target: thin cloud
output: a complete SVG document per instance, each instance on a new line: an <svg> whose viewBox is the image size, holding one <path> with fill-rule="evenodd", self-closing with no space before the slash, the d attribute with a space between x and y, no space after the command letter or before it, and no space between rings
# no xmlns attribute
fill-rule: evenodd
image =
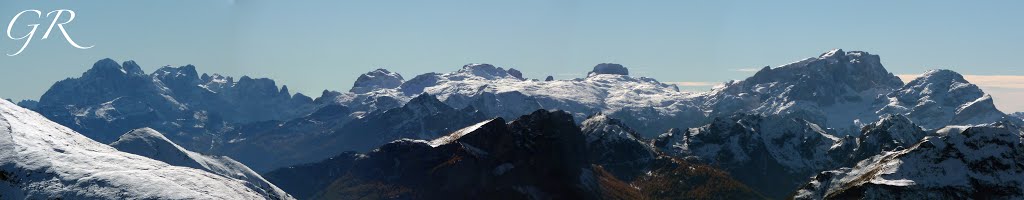
<svg viewBox="0 0 1024 200"><path fill-rule="evenodd" d="M730 69L730 71L737 72L756 72L760 70L760 68L741 68L739 69Z"/></svg>

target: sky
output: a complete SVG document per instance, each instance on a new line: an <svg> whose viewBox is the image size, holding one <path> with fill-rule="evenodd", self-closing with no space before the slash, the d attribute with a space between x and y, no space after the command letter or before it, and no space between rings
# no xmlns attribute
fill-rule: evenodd
<svg viewBox="0 0 1024 200"><path fill-rule="evenodd" d="M997 106L1005 112L1024 111L1024 76L1020 58L1024 28L1024 1L987 1L983 3L964 1L800 1L770 2L718 1L461 1L257 1L200 0L164 1L62 1L0 0L0 53L15 53L25 41L7 38L7 25L22 10L35 9L44 13L58 9L74 10L76 18L64 27L75 42L90 49L74 49L56 29L49 39L39 40L52 19L25 15L10 30L15 39L30 32L28 24L41 24L32 42L20 55L0 57L0 98L36 99L57 80L79 76L99 59L136 60L147 73L163 66L196 65L201 73L271 78L295 91L318 97L321 90L347 91L359 74L383 67L409 78L422 73L455 71L466 63L489 63L500 67L520 69L527 78L542 78L550 74L560 79L581 78L597 63L610 62L626 65L633 75L651 77L661 81L680 83L686 90L701 91L721 82L752 76L752 69L785 64L838 48L864 51L880 55L888 71L908 78L932 69L951 69L965 75L994 96Z"/></svg>

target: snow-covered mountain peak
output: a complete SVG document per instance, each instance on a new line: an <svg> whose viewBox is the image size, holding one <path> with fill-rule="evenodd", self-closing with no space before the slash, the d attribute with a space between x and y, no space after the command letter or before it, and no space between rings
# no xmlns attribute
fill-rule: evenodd
<svg viewBox="0 0 1024 200"><path fill-rule="evenodd" d="M954 71L946 69L934 69L926 72L917 78L907 84L911 84L914 82L924 82L922 83L915 83L913 84L936 83L942 82L965 83L969 82L960 74Z"/></svg>
<svg viewBox="0 0 1024 200"><path fill-rule="evenodd" d="M912 123L909 118L906 118L905 116L898 114L888 114L881 117L880 116L880 120L875 122L874 125L877 126L881 127L886 126L891 126L894 124L912 124Z"/></svg>
<svg viewBox="0 0 1024 200"><path fill-rule="evenodd" d="M633 140L640 144L645 143L640 140L642 140L635 131L619 120L611 118L603 113L599 113L582 122L582 131L587 138L587 143L592 143L600 141L605 143L609 142L613 142L621 140Z"/></svg>
<svg viewBox="0 0 1024 200"><path fill-rule="evenodd" d="M939 95L956 90L956 91L969 93L970 97L967 98L977 98L981 92L976 86L970 83L959 73L945 69L934 69L926 72L914 79L909 81L903 88L904 89L912 88L919 89L922 94L922 98L929 96Z"/></svg>
<svg viewBox="0 0 1024 200"><path fill-rule="evenodd" d="M170 79L176 79L189 78L190 80L194 80L198 81L202 78L199 76L195 66L193 65L187 65L185 66L176 67L166 66L162 67L157 70L153 72L153 76L160 78L161 80Z"/></svg>
<svg viewBox="0 0 1024 200"><path fill-rule="evenodd" d="M274 94L279 92L279 89L273 79L265 78L251 78L248 76L242 76L238 81L236 85L238 88L245 91L254 92L265 94Z"/></svg>
<svg viewBox="0 0 1024 200"><path fill-rule="evenodd" d="M129 60L122 63L122 67L125 71L126 73L131 74L144 74L143 70L141 68L136 62L132 60Z"/></svg>
<svg viewBox="0 0 1024 200"><path fill-rule="evenodd" d="M917 141L924 137L923 133L924 131L917 125L913 123L910 119L903 115L896 114L894 115L886 115L880 120L874 123L872 128L878 128L883 129L892 134L904 134L902 135L894 135L895 139L896 139L904 143L912 143Z"/></svg>
<svg viewBox="0 0 1024 200"><path fill-rule="evenodd" d="M598 112L598 113L593 115L589 117L582 123L583 127L588 127L585 125L589 124L594 125L615 124L620 124L622 123L615 119L611 118L604 114L605 113Z"/></svg>
<svg viewBox="0 0 1024 200"><path fill-rule="evenodd" d="M825 60L831 63L844 62L849 62L853 63L865 61L872 62L877 62L878 60L877 55L873 55L863 51L851 51L847 52L840 49L834 49L820 55L816 60Z"/></svg>
<svg viewBox="0 0 1024 200"><path fill-rule="evenodd" d="M658 148L665 149L669 149L671 144L669 143L675 141L677 137L683 137L683 130L676 128L670 128L670 129L663 133L657 136L652 142L653 145Z"/></svg>
<svg viewBox="0 0 1024 200"><path fill-rule="evenodd" d="M935 129L950 125L975 125L994 122L1002 119L1005 115L995 107L992 98L975 85L968 82L958 73L948 70L932 70L909 82L898 90L887 95L885 100L887 104L877 112L882 113L899 113L904 114L926 129Z"/></svg>
<svg viewBox="0 0 1024 200"><path fill-rule="evenodd" d="M162 134L157 131L150 128L140 128L128 132L123 135L116 141L109 145L121 151L138 155L162 161L175 166L181 166L199 169L203 169L208 168L207 162L200 162L203 160L202 155L191 152L171 141Z"/></svg>
<svg viewBox="0 0 1024 200"><path fill-rule="evenodd" d="M601 113L598 113L584 121L581 127L581 131L585 138L589 149L588 154L589 160L604 167L616 176L626 180L630 180L649 170L649 161L654 160L658 153L649 141L640 136L631 128L621 121Z"/></svg>
<svg viewBox="0 0 1024 200"><path fill-rule="evenodd" d="M144 74L140 67L133 61L127 61L122 64L119 64L115 61L109 58L105 58L100 60L93 64L92 68L83 73L82 78L114 78L128 76L135 76L144 75Z"/></svg>
<svg viewBox="0 0 1024 200"><path fill-rule="evenodd" d="M878 154L883 152L900 150L911 146L927 136L927 133L905 116L896 114L897 115L887 115L878 121L862 128L861 133L857 138L856 149L850 155L846 161L851 165L858 161Z"/></svg>
<svg viewBox="0 0 1024 200"><path fill-rule="evenodd" d="M195 87L201 83L202 77L199 76L195 66L191 65L185 65L187 66L175 67L166 66L160 68L152 73L151 76L155 79L159 80L159 84L171 90L178 91L185 91ZM212 92L219 91L223 87L207 87L207 89L211 89Z"/></svg>
<svg viewBox="0 0 1024 200"><path fill-rule="evenodd" d="M917 97L921 98L940 97L953 97L962 102L979 98L984 94L976 85L970 83L960 74L950 70L939 69L935 70L931 70L908 82L901 90L905 94L911 92L918 92ZM948 93L949 95L944 95Z"/></svg>
<svg viewBox="0 0 1024 200"><path fill-rule="evenodd" d="M590 71L590 73L587 73L587 77L602 74L610 74L627 76L630 75L630 70L625 67L623 67L623 65L614 64L610 64L604 63L606 64L599 64L596 66L594 66L594 70Z"/></svg>
<svg viewBox="0 0 1024 200"><path fill-rule="evenodd" d="M592 71L588 73L588 76L600 74L608 74L625 75L629 75L628 69L622 65L621 64L609 63L600 63L594 67Z"/></svg>
<svg viewBox="0 0 1024 200"><path fill-rule="evenodd" d="M526 79L523 76L522 72L518 70L513 68L509 68L507 71L508 74L514 77L523 80L521 79Z"/></svg>
<svg viewBox="0 0 1024 200"><path fill-rule="evenodd" d="M151 146L167 146L174 147L177 149L184 149L172 142L162 134L150 128L140 128L128 132L121 136L118 140L111 144L113 146L117 146L121 144L125 144L135 142L141 142Z"/></svg>
<svg viewBox="0 0 1024 200"><path fill-rule="evenodd" d="M723 87L714 89L707 96L706 109L725 116L738 112L749 112L768 115L793 114L830 127L845 128L859 119L867 117L876 118L872 110L872 104L877 97L895 90L903 85L902 81L883 67L877 55L856 51L847 53L837 49L823 54L817 58L810 58L775 68L765 67L754 75L744 80L727 84Z"/></svg>
<svg viewBox="0 0 1024 200"><path fill-rule="evenodd" d="M216 83L223 84L227 84L225 85L230 86L234 84L234 79L233 77L225 76L215 73L211 75L209 75L205 73L200 77L203 82L207 82L207 84Z"/></svg>
<svg viewBox="0 0 1024 200"><path fill-rule="evenodd" d="M846 53L841 49L834 49L820 55L818 58L821 59L836 59L841 58L846 56Z"/></svg>
<svg viewBox="0 0 1024 200"><path fill-rule="evenodd" d="M361 75L358 77L353 86L349 91L353 93L364 93L382 89L393 89L402 85L405 80L399 73L392 72L381 68Z"/></svg>
<svg viewBox="0 0 1024 200"><path fill-rule="evenodd" d="M487 79L492 79L507 78L512 77L507 71L500 67L496 67L490 64L480 63L472 63L463 66L458 72L459 73L470 75Z"/></svg>

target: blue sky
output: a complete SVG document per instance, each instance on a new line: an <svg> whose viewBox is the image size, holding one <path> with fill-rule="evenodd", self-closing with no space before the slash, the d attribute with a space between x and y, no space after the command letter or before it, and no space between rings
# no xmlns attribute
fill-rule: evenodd
<svg viewBox="0 0 1024 200"><path fill-rule="evenodd" d="M52 10L61 8L74 10L78 17L66 27L76 43L96 46L88 50L73 49L58 35L46 40L36 40L19 56L0 58L0 97L18 99L37 99L54 81L78 76L99 59L109 57L119 61L136 60L148 73L161 66L194 64L203 72L273 78L293 90L316 96L324 89L346 91L358 75L376 68L387 68L410 78L420 73L453 71L467 63L481 62L520 69L529 78L541 78L549 74L562 79L581 77L595 64L605 62L622 63L635 75L652 77L665 82L684 82L696 91L715 83L747 77L753 73L743 69L780 65L819 54L833 48L866 51L881 55L886 68L897 74L919 74L929 69L944 68L971 75L972 82L991 81L990 75L1000 75L999 84L978 84L993 94L1003 111L1024 111L1024 103L1012 102L1024 96L1024 68L1019 64L1024 28L1022 1L986 1L982 3L959 1L899 2L881 1L798 1L776 2L707 1L363 1L35 1L0 1L1 49L5 54L15 52L23 42L6 38L6 25L15 14L25 9ZM23 24L38 23L45 30L48 19L23 18L12 31L18 36L28 31Z"/></svg>

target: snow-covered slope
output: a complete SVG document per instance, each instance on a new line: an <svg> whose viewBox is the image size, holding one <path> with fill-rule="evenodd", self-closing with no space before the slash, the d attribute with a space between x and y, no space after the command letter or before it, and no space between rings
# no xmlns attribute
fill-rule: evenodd
<svg viewBox="0 0 1024 200"><path fill-rule="evenodd" d="M205 170L212 173L245 181L248 182L246 184L262 193L268 194L276 199L291 199L292 197L266 180L258 174L243 164L224 156L219 156L205 155L189 151L174 143L155 130L148 128L141 128L129 132L123 135L116 141L109 145L123 152L130 153L147 157L173 165Z"/></svg>
<svg viewBox="0 0 1024 200"><path fill-rule="evenodd" d="M94 141L49 120L38 114L5 101L0 101L0 199L201 199L272 199L272 194L262 193L247 185L243 181L218 175L197 169L176 166L137 155L121 152L109 146Z"/></svg>
<svg viewBox="0 0 1024 200"><path fill-rule="evenodd" d="M949 132L945 135L927 137L909 148L881 154L859 162L855 167L822 172L797 192L796 199L981 199L1024 199L1024 140L1021 129L1012 124L1000 122L961 129L956 127L963 132Z"/></svg>

